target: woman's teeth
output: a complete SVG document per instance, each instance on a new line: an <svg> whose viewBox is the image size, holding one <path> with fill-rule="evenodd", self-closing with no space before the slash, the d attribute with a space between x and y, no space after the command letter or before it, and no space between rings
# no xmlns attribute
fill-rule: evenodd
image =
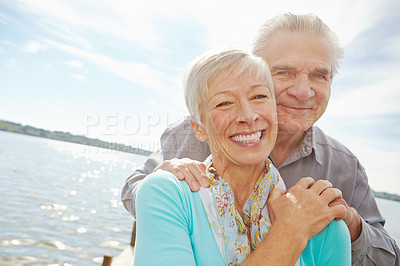
<svg viewBox="0 0 400 266"><path fill-rule="evenodd" d="M259 141L262 134L261 131L259 131L249 135L236 135L232 137L233 140L237 142L246 143L251 143Z"/></svg>

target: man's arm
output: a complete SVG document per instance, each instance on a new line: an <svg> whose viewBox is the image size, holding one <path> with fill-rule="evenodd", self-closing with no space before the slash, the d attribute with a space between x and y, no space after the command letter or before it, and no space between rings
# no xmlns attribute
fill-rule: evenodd
<svg viewBox="0 0 400 266"><path fill-rule="evenodd" d="M367 176L363 167L360 164L357 175L359 176L350 205L356 209L361 219L361 233L357 240L352 243L352 265L400 265L400 250L395 240L391 237L389 235L384 228L385 221L382 217L379 211L372 191L368 184Z"/></svg>
<svg viewBox="0 0 400 266"><path fill-rule="evenodd" d="M148 175L153 172L156 166L158 166L163 161L160 149L150 155L148 159L147 159L142 167L138 169L129 177L128 177L122 190L121 199L123 203L125 208L135 217L136 216L135 203L136 196L138 187L141 181Z"/></svg>

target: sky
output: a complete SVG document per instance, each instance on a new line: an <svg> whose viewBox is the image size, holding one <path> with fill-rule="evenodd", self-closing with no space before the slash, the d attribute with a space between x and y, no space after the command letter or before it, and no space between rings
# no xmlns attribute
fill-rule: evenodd
<svg viewBox="0 0 400 266"><path fill-rule="evenodd" d="M326 113L317 123L326 133L346 145L360 160L367 172L370 185L374 190L400 194L400 69L400 0L348 0L304 1L291 0L271 1L255 1L213 0L191 1L172 0L168 1L98 0L42 0L38 1L18 0L11 1L0 0L0 119L51 130L64 131L145 149L154 150L160 147L159 138L166 126L188 115L183 98L181 80L188 63L197 56L210 49L231 46L249 49L258 29L267 19L279 14L289 12L297 14L314 13L336 32L345 50L345 56L339 73L333 81L331 98Z"/></svg>

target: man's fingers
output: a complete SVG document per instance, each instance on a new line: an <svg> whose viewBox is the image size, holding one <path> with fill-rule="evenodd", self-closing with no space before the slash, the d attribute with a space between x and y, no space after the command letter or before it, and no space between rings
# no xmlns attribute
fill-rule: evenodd
<svg viewBox="0 0 400 266"><path fill-rule="evenodd" d="M326 189L331 188L333 187L331 183L329 181L325 180L318 180L310 187L310 189L314 190L317 195L321 195Z"/></svg>
<svg viewBox="0 0 400 266"><path fill-rule="evenodd" d="M205 170L206 168L204 164L197 164L195 165L187 165L188 171L192 172L191 173L194 177L199 185L203 187L209 187L210 184L208 179L205 173Z"/></svg>
<svg viewBox="0 0 400 266"><path fill-rule="evenodd" d="M345 206L341 205L337 205L337 206L330 207L330 209L332 212L333 218L335 218L337 220L342 220L346 219L348 212L347 208Z"/></svg>
<svg viewBox="0 0 400 266"><path fill-rule="evenodd" d="M320 195L323 200L329 204L331 202L337 199L342 197L342 193L339 189L333 188L328 188L324 190Z"/></svg>
<svg viewBox="0 0 400 266"><path fill-rule="evenodd" d="M185 182L187 183L192 191L197 191L200 189L200 185L195 177L189 169L185 166L180 166L182 167L179 167L180 172L184 177Z"/></svg>
<svg viewBox="0 0 400 266"><path fill-rule="evenodd" d="M175 175L177 179L185 181L189 186L192 191L198 191L200 188L200 186L207 187L209 186L209 182L207 177L205 173L206 166L202 163L198 161L193 160L186 158L179 159L173 158L175 159L167 160L156 167L154 171L160 169L171 172Z"/></svg>

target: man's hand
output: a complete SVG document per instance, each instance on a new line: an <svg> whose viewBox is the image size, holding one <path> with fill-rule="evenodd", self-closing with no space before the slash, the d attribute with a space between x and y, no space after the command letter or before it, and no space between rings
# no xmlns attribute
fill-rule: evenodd
<svg viewBox="0 0 400 266"><path fill-rule="evenodd" d="M206 166L202 163L198 161L192 160L188 158L179 159L175 159L167 160L156 167L153 172L154 172L160 169L171 172L180 180L184 180L188 185L192 191L198 191L200 188L200 186L205 187L209 187L209 182L207 177L205 174Z"/></svg>
<svg viewBox="0 0 400 266"><path fill-rule="evenodd" d="M342 205L340 206L344 206L347 210L347 215L345 219L344 220L349 230L351 238L351 242L353 242L358 239L361 233L362 227L361 219L356 209L352 207L349 206L343 198L337 198L329 204L330 207Z"/></svg>
<svg viewBox="0 0 400 266"><path fill-rule="evenodd" d="M339 204L333 206L329 206L330 202L342 197L341 190L333 188L331 182L324 180L319 180L316 182L310 176L299 180L296 185L290 188L286 191L277 189L272 190L267 201L269 212L273 225L283 226L292 232L307 240L323 230L325 226L329 224L333 219L338 218L344 219L347 214L347 210L343 205Z"/></svg>

